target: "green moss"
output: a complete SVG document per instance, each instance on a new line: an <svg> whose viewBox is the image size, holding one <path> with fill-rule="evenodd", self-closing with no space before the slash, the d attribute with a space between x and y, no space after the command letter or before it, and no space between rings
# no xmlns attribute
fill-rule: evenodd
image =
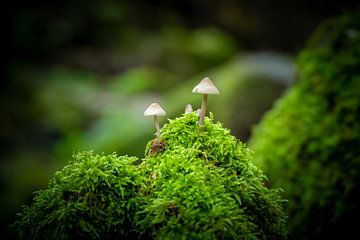
<svg viewBox="0 0 360 240"><path fill-rule="evenodd" d="M326 22L316 31L308 46L300 55L298 59L299 81L295 87L277 103L273 110L267 113L260 125L256 127L250 144L255 153L255 158L260 167L264 170L272 187L282 187L285 191L285 196L289 201L289 223L290 231L295 239L324 239L336 236L352 236L356 234L355 219L359 216L360 148L360 15L347 15Z"/></svg>
<svg viewBox="0 0 360 240"><path fill-rule="evenodd" d="M207 118L202 129L197 125L198 117L193 113L172 120L162 128L161 148L158 142L152 141L147 145L145 158L139 161L134 158L111 156L78 155L81 160L73 161L51 181L48 189L38 193L32 206L26 208L17 225L22 237L28 235L42 237L46 236L72 238L91 238L112 239L116 238L163 239L286 239L285 216L282 209L282 201L277 190L270 190L263 185L265 177L250 161L251 153L248 148L234 137L219 123L213 123L213 117ZM63 235L58 235L58 230Z"/></svg>
<svg viewBox="0 0 360 240"><path fill-rule="evenodd" d="M165 150L154 156L148 156L140 166L144 176L148 176L144 210L138 214L139 226L146 232L157 239L168 239L180 236L187 239L282 239L286 236L284 217L279 196L277 190L270 190L263 186L264 176L250 161L251 153L247 147L230 134L230 131L222 127L220 123L214 123L212 118L206 118L205 124L202 130L197 125L198 118L193 113L172 120L162 128L162 139L165 143ZM152 144L148 144L146 153L150 150Z"/></svg>
<svg viewBox="0 0 360 240"><path fill-rule="evenodd" d="M47 189L36 192L33 204L29 207L25 207L24 210L15 226L19 230L19 239L122 239L132 236L132 214L134 213L141 179L137 173L136 167L132 164L137 158L123 156L119 157L114 154L109 156L95 155L89 152L83 152L75 155L73 160L61 171L56 172L54 177L50 181Z"/></svg>

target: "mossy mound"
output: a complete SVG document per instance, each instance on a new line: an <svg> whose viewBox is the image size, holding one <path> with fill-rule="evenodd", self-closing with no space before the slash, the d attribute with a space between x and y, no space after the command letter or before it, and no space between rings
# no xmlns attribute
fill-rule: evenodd
<svg viewBox="0 0 360 240"><path fill-rule="evenodd" d="M152 141L147 145L145 158L140 161L135 158L111 156L95 156L88 153L80 154L80 160L74 160L51 180L49 189L38 192L33 205L26 208L16 225L22 237L39 238L48 237L56 239L76 239L80 238L113 239L125 238L140 239L286 239L285 216L282 209L282 201L277 190L270 190L262 185L265 177L250 161L251 154L247 147L230 134L230 131L222 127L220 123L213 123L213 118L206 118L203 128L197 126L198 117L193 113L172 120L162 128L162 142Z"/></svg>
<svg viewBox="0 0 360 240"><path fill-rule="evenodd" d="M97 155L87 152L77 153L71 162L60 171L56 172L54 177L50 181L47 189L36 192L33 204L29 207L24 207L24 212L20 214L20 219L15 225L19 233L19 239L123 239L131 238L133 234L132 220L136 205L136 201L141 184L141 179L133 164L137 159L133 157L123 156L119 157L114 154L109 156Z"/></svg>
<svg viewBox="0 0 360 240"><path fill-rule="evenodd" d="M149 176L146 184L148 188L146 192L144 210L138 214L139 223L143 230L157 239L167 239L184 237L186 239L284 239L286 235L285 226L285 220L281 205L281 201L277 190L270 190L263 186L264 176L250 161L251 157L249 149L230 134L230 131L222 127L220 123L214 123L212 118L207 118L202 129L197 125L198 118L193 113L172 120L162 128L162 139L165 143L165 149L154 156L149 155L140 166L144 176ZM151 142L147 147L147 153L151 152Z"/></svg>
<svg viewBox="0 0 360 240"><path fill-rule="evenodd" d="M290 234L296 239L332 239L336 236L349 239L357 234L357 219L360 213L359 209L360 197L360 96L360 15L347 15L324 23L315 33L308 46L300 55L298 60L299 82L292 90L277 103L273 110L267 113L260 125L255 128L250 144L251 148L255 151L255 160L265 172L272 187L280 187L284 189L285 196L289 201L289 220Z"/></svg>

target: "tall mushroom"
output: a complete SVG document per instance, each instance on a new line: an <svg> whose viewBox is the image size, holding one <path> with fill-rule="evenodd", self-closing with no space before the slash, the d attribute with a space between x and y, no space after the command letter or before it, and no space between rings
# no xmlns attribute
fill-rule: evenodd
<svg viewBox="0 0 360 240"><path fill-rule="evenodd" d="M200 116L199 122L199 126L202 126L204 122L204 119L206 112L207 98L208 94L215 95L219 95L220 93L219 91L213 83L208 77L207 77L202 80L201 81L198 85L193 88L192 92L194 93L203 94L202 101Z"/></svg>
<svg viewBox="0 0 360 240"><path fill-rule="evenodd" d="M145 110L144 115L145 116L153 116L154 118L154 124L157 131L156 133L157 137L157 140L160 141L160 129L159 125L158 116L162 116L166 115L166 113L164 109L157 103L153 103L148 106L149 107Z"/></svg>

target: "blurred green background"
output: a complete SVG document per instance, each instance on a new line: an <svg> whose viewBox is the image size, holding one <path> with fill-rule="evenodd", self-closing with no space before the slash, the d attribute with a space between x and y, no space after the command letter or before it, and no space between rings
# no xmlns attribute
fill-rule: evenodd
<svg viewBox="0 0 360 240"><path fill-rule="evenodd" d="M325 19L360 7L356 0L284 1L247 0L189 1L146 1L142 0L126 1L105 0L101 1L68 1L50 2L13 0L10 5L4 7L2 19L3 29L2 43L3 53L0 111L1 115L0 145L1 149L0 176L1 232L8 238L13 238L13 233L8 232L8 225L14 222L16 212L20 211L22 204L28 204L33 197L32 192L45 187L51 175L67 163L74 151L91 149L97 152L127 154L141 157L147 142L152 139L155 131L151 118L143 117L143 111L152 102L159 102L167 112L167 117L160 118L161 123L182 113L187 103L191 103L195 109L200 107L201 97L191 93L191 89L205 76L210 77L221 91L221 96L209 96L209 110L241 140L246 142L251 134L251 129L287 88L291 88L295 78L294 59L305 44L311 32Z"/></svg>

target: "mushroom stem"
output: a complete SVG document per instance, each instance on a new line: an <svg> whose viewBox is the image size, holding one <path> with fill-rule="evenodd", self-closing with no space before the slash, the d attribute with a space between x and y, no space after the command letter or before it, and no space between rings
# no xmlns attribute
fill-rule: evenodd
<svg viewBox="0 0 360 240"><path fill-rule="evenodd" d="M154 115L154 124L157 131L156 133L157 137L157 140L160 141L160 129L159 125L158 116L156 115Z"/></svg>
<svg viewBox="0 0 360 240"><path fill-rule="evenodd" d="M207 98L208 94L204 94L202 98L201 112L200 113L199 126L202 126L204 123L204 119L206 112Z"/></svg>

